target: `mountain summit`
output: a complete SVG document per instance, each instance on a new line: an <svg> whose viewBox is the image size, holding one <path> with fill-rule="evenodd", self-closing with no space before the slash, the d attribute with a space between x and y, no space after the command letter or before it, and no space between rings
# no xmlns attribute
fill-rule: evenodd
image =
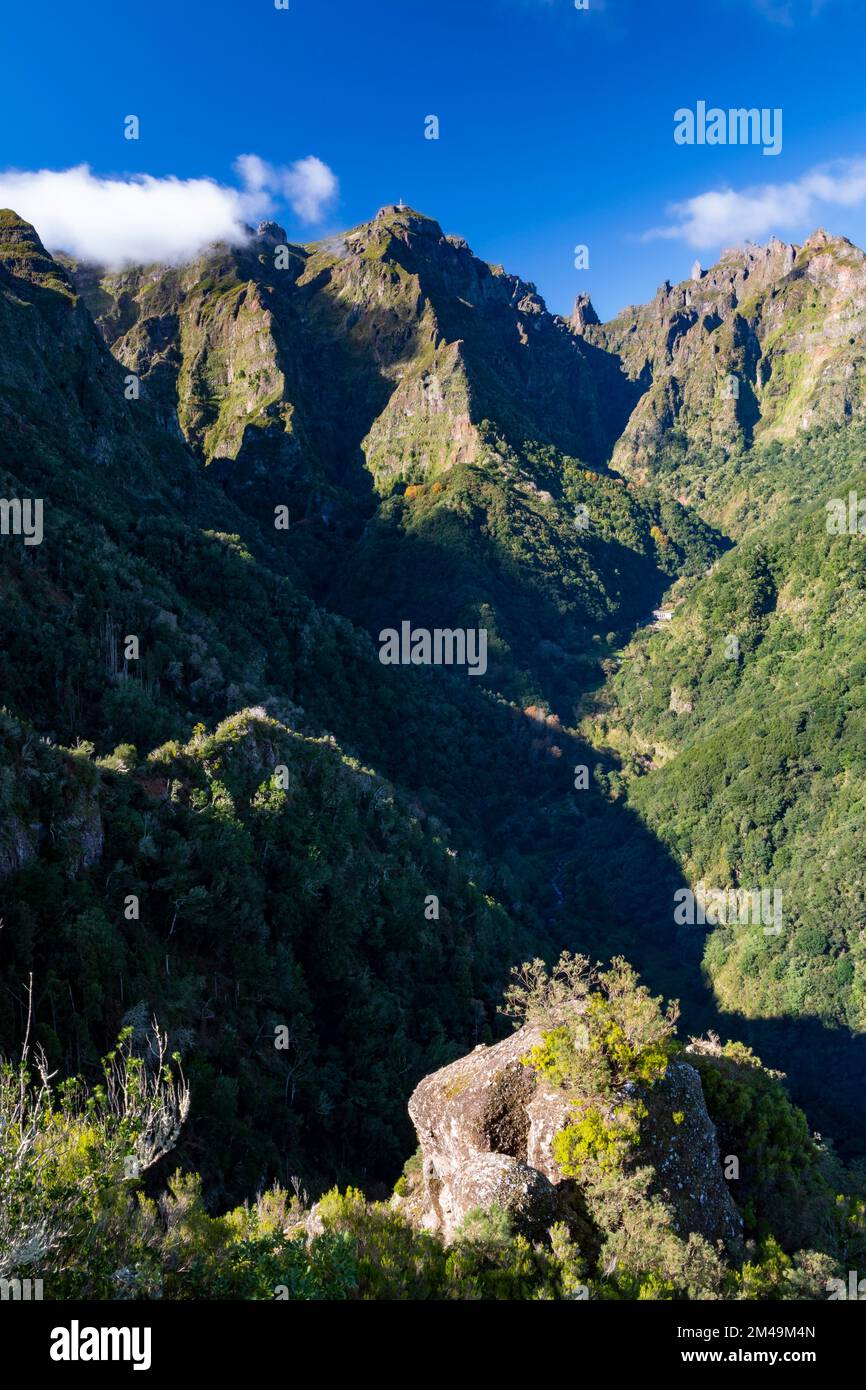
<svg viewBox="0 0 866 1390"><path fill-rule="evenodd" d="M96 275L91 268L70 267L110 347L167 409L174 409L188 443L207 461L225 459L242 471L248 458L266 458L269 466L296 470L298 450L317 461L319 476L334 483L361 454L378 485L397 478L409 483L429 481L454 462L477 456L481 422L496 419L514 445L533 440L598 463L606 457L625 420L627 389L611 392L597 352L574 338L563 321L548 312L534 285L476 258L461 238L446 236L436 221L409 208L388 205L372 221L311 246L288 246L276 224L263 224L245 248L216 247L185 268L149 267ZM331 434L330 420L339 419L341 429Z"/></svg>

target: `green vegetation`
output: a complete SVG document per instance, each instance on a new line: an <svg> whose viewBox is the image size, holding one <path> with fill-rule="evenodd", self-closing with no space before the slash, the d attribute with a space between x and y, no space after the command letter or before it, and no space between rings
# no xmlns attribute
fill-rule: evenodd
<svg viewBox="0 0 866 1390"><path fill-rule="evenodd" d="M102 272L53 260L21 219L0 213L0 495L45 500L44 544L0 536L0 1050L26 1059L3 1072L4 1102L29 1129L33 1167L4 1158L7 1208L26 1231L51 1214L53 1296L209 1297L389 1298L754 1297L816 1296L828 1271L862 1251L863 1191L857 1164L843 1165L781 1088L778 1064L847 1158L865 1149L858 1061L866 1017L862 811L866 796L862 537L827 534L825 502L866 490L854 344L837 343L823 412L800 335L820 330L827 299L804 276L832 274L839 247L808 246L771 325L774 251L731 318L714 319L712 277L701 280L684 327L698 347L676 391L662 368L676 294L580 336L547 312L532 286L485 266L429 219L404 208L274 266L274 228L240 248L215 247L190 266ZM393 1185L414 1143L405 1103L420 1077L500 1034L496 1005L513 961L569 949L605 958L597 974L572 955L549 978L539 965L518 1004L544 1031L527 1062L574 1103L555 1155L586 1209L533 1246L498 1212L474 1213L450 1248L412 1226L413 1169L399 1178L398 1203L370 1200ZM652 1136L688 1145L692 1113L670 1082L683 1054L659 994L681 998L686 1031L724 1028L742 1041L689 1048L724 1152L738 1156L745 1250L722 1253L677 1225L642 1156ZM709 887L778 888L785 904L782 934L724 925L686 942L672 927L672 891L703 880ZM485 628L490 666L480 681L460 671L381 665L377 634L407 618L416 626ZM130 1177L154 1085L176 1115L163 1136L181 1171L167 1186L155 1161ZM153 1018L182 1057L185 1082L143 1060ZM115 1067L122 1064L141 1111L118 1112ZM743 374L743 395L716 405L727 369ZM55 1090L31 1064L36 1048L48 1072L77 1079ZM0 1224L8 1267L25 1269L22 1254ZM660 603L675 610L670 625L645 626ZM292 1173L320 1204L284 1192ZM792 436L812 408L821 431ZM289 530L274 528L275 507L289 508ZM106 1078L99 1059L122 1037Z"/></svg>
<svg viewBox="0 0 866 1390"><path fill-rule="evenodd" d="M578 1183L591 1224L582 1246L596 1253L598 1268L618 1271L610 1283L620 1296L644 1298L745 1297L814 1297L834 1266L844 1267L866 1243L866 1170L845 1170L828 1147L811 1137L803 1113L791 1104L777 1074L764 1068L754 1054L740 1043L719 1044L716 1038L694 1042L685 1053L675 1038L677 1008L652 997L625 960L615 959L608 970L592 970L586 958L564 955L550 975L539 961L523 970L520 984L509 991L507 1011L542 1028L542 1040L524 1061L572 1101L575 1117L554 1136L553 1153L563 1174ZM736 1170L726 1171L730 1192L744 1219L745 1248L729 1248L725 1259L694 1231L685 1240L678 1230L670 1200L646 1160L647 1135L667 1105L662 1084L674 1059L697 1066L722 1153L737 1156ZM683 1111L670 1114L675 1127L687 1121Z"/></svg>
<svg viewBox="0 0 866 1390"><path fill-rule="evenodd" d="M763 1067L751 1050L740 1043L721 1044L713 1037L692 1046L690 1057L699 1070L709 1112L716 1125L722 1152L740 1156L735 1196L745 1221L746 1235L763 1242L773 1237L787 1251L810 1243L833 1249L844 1262L863 1239L866 1189L862 1164L847 1172L825 1143L812 1137L804 1113L793 1104L780 1083L779 1074Z"/></svg>
<svg viewBox="0 0 866 1390"><path fill-rule="evenodd" d="M862 738L862 653L866 630L861 600L866 578L861 537L827 535L824 501L817 505L791 504L777 520L757 527L697 585L666 633L639 638L626 652L611 687L610 704L592 719L592 736L602 742L623 727L649 751L646 761L636 761L628 796L646 823L668 843L689 881L711 885L772 886L782 892L785 926L778 937L724 925L710 934L705 961L722 1003L753 1015L808 1014L861 1031L866 1021L866 963L861 943L862 865L858 829L866 782ZM866 487L866 477L860 471L838 479L826 499ZM730 636L736 637L738 656L729 657ZM674 712L672 691L687 708Z"/></svg>
<svg viewBox="0 0 866 1390"><path fill-rule="evenodd" d="M190 1108L190 1087L157 1029L127 1030L103 1064L103 1080L90 1091L77 1079L53 1085L44 1055L1 1064L0 1073L0 1278L24 1278L37 1267L49 1299L448 1300L754 1298L822 1298L829 1277L866 1252L866 1190L811 1141L776 1080L736 1044L722 1049L710 1040L698 1053L709 1104L726 1140L745 1141L744 1164L752 1173L748 1199L782 1219L788 1239L769 1229L733 1256L723 1255L693 1233L686 1240L676 1232L669 1204L650 1189L650 1169L635 1167L639 1124L648 1112L629 1099L630 1131L598 1106L614 1106L636 1081L647 1092L664 1079L676 1010L662 1010L623 960L597 975L583 959L564 957L551 977L535 962L529 992L510 991L509 1009L535 1018L562 1017L562 1004L573 1021L548 1031L528 1062L575 1096L575 1104L594 1118L592 1143L582 1143L585 1119L561 1132L557 1147L564 1172L578 1181L587 1203L584 1214L552 1226L545 1239L533 1242L514 1232L501 1208L470 1211L449 1246L413 1225L409 1209L418 1166L410 1162L392 1201L370 1202L358 1189L330 1190L312 1208L298 1178L291 1193L276 1185L220 1216L207 1210L199 1176L179 1171L155 1183L151 1176L173 1147ZM792 1222L801 1227L818 1213L824 1225L817 1249L792 1247ZM829 1176L845 1180L848 1194L830 1200ZM584 1027L589 1040L574 1046Z"/></svg>

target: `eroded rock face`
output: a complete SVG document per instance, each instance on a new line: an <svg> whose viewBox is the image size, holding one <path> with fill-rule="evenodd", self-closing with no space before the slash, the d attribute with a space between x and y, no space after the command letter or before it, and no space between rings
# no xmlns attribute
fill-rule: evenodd
<svg viewBox="0 0 866 1390"><path fill-rule="evenodd" d="M531 1110L537 1087L535 1074L519 1060L540 1040L540 1032L524 1029L493 1047L479 1047L472 1053L422 1080L409 1101L409 1111L422 1145L424 1197L422 1224L449 1240L470 1209L498 1204L511 1214L517 1226L527 1231L544 1230L557 1218L557 1172L529 1162L529 1154L539 1157ZM569 1106L562 1097L558 1111L545 1116L545 1126L556 1131L565 1121Z"/></svg>
<svg viewBox="0 0 866 1390"><path fill-rule="evenodd" d="M531 1237L543 1234L555 1220L568 1220L580 1204L579 1185L562 1177L553 1155L553 1139L574 1114L568 1098L539 1079L521 1060L541 1039L541 1029L526 1027L494 1046L480 1048L422 1080L410 1099L409 1109L422 1149L423 1188L420 1223L450 1240L470 1209L498 1204L510 1214L514 1227ZM714 1125L707 1112L697 1070L678 1059L670 1064L667 1076L645 1097L649 1114L643 1128L639 1163L655 1169L654 1190L672 1205L680 1235L695 1231L713 1243L738 1244L743 1225L724 1183Z"/></svg>

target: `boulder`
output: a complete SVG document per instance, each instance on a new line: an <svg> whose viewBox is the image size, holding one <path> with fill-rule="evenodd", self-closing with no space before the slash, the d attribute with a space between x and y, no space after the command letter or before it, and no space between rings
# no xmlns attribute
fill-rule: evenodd
<svg viewBox="0 0 866 1390"><path fill-rule="evenodd" d="M409 1101L409 1111L421 1142L423 1182L422 1224L449 1240L470 1209L498 1204L510 1214L517 1228L533 1232L557 1219L557 1185L561 1177L550 1162L543 1167L529 1162L529 1153L540 1149L530 1108L537 1089L535 1074L520 1061L541 1036L538 1030L522 1029L494 1047L477 1047L474 1052L422 1080ZM557 1115L545 1116L545 1125L556 1130L566 1119L570 1106L562 1096Z"/></svg>
<svg viewBox="0 0 866 1390"><path fill-rule="evenodd" d="M419 1137L422 1159L422 1189L413 1213L421 1225L450 1241L469 1211L498 1204L509 1214L514 1228L533 1238L543 1235L556 1220L572 1221L584 1209L579 1184L562 1176L553 1154L554 1137L574 1115L568 1096L548 1084L521 1061L541 1039L541 1029L527 1025L494 1046L478 1046L473 1052L423 1079L410 1098L409 1112ZM643 1124L637 1164L654 1169L653 1190L671 1205L679 1234L696 1233L734 1249L741 1239L742 1222L727 1189L721 1169L715 1128L707 1112L698 1072L684 1060L671 1061L665 1079L643 1094L649 1114Z"/></svg>

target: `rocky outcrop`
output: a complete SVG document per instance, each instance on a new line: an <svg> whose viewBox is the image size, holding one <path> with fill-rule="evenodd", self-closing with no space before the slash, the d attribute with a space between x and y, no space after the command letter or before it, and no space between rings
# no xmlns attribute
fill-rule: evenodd
<svg viewBox="0 0 866 1390"><path fill-rule="evenodd" d="M573 1107L564 1093L546 1084L522 1060L540 1040L540 1030L526 1027L494 1046L482 1047L422 1080L409 1101L409 1112L418 1134L422 1155L422 1190L416 1215L422 1225L450 1240L469 1211L498 1204L509 1214L515 1227L531 1237L543 1234L555 1220L571 1220L583 1207L579 1184L564 1178L553 1157L553 1138L573 1117ZM742 1223L723 1179L715 1130L706 1109L699 1074L690 1064L677 1059L670 1064L665 1079L645 1095L648 1114L642 1128L639 1164L654 1169L653 1191L671 1205L679 1234L695 1233L734 1248L741 1238Z"/></svg>
<svg viewBox="0 0 866 1390"><path fill-rule="evenodd" d="M409 1101L409 1112L419 1136L423 1158L423 1197L422 1224L450 1239L468 1211L477 1207L502 1206L521 1229L540 1233L556 1220L561 1203L557 1188L560 1177L544 1158L553 1136L568 1118L568 1101L551 1093L539 1110L535 1074L520 1060L539 1039L541 1034L524 1029L493 1047L478 1047L474 1052L422 1080Z"/></svg>
<svg viewBox="0 0 866 1390"><path fill-rule="evenodd" d="M69 876L74 877L79 872L94 865L101 858L104 847L104 827L97 803L91 799L82 804L79 812L65 819L61 824L61 833L74 847L74 855L68 869Z"/></svg>
<svg viewBox="0 0 866 1390"><path fill-rule="evenodd" d="M672 687L670 693L670 698L668 707L670 711L678 715L692 713L694 708L693 701L681 690L676 687Z"/></svg>
<svg viewBox="0 0 866 1390"><path fill-rule="evenodd" d="M679 1235L696 1232L713 1244L720 1241L731 1251L739 1248L744 1224L724 1181L716 1129L707 1111L699 1072L686 1061L672 1062L663 1081L646 1096L648 1115L642 1126L640 1160L654 1170L653 1190L667 1202L674 1211Z"/></svg>

